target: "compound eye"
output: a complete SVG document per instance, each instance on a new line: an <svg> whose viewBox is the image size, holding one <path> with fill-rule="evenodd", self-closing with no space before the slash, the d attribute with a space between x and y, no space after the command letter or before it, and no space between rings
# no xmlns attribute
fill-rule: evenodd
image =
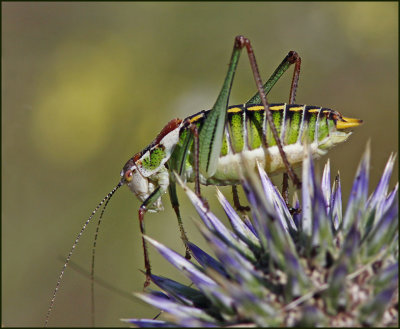
<svg viewBox="0 0 400 329"><path fill-rule="evenodd" d="M132 176L133 174L132 170L127 170L124 175L125 180L128 182L130 182L132 180Z"/></svg>

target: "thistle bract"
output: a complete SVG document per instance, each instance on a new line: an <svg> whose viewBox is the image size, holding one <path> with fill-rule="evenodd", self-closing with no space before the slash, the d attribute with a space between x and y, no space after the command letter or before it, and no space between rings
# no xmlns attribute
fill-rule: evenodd
<svg viewBox="0 0 400 329"><path fill-rule="evenodd" d="M251 220L246 216L242 219L217 189L218 198L232 226L228 229L203 203L190 189L183 185L184 189L200 216L198 227L214 253L213 257L189 242L195 261L191 262L150 237L145 237L170 263L181 271L193 283L190 287L168 278L152 275L152 280L161 290L136 295L146 302L164 311L165 320L127 319L122 320L140 327L205 326L398 326L398 184L389 192L389 181L396 157L391 154L379 183L372 194L368 196L368 188L370 153L368 147L358 168L346 209L342 212L341 187L338 174L331 187L329 160L325 167L320 181L316 177L311 156L306 156L303 162L301 204L296 197L293 207L301 211L290 211L279 192L262 169L258 167L258 173L244 169L243 187L250 207Z"/></svg>

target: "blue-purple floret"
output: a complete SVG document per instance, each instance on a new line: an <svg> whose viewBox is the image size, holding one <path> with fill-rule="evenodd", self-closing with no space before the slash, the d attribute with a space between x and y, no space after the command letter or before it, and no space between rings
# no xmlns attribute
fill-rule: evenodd
<svg viewBox="0 0 400 329"><path fill-rule="evenodd" d="M394 294L396 290L394 286L390 286L378 293L372 300L362 307L361 313L361 321L365 326L369 326L375 322L377 318L381 318L387 307L393 298Z"/></svg>
<svg viewBox="0 0 400 329"><path fill-rule="evenodd" d="M123 322L135 325L136 326L142 328L176 328L176 324L175 323L157 320L145 319L121 319Z"/></svg>
<svg viewBox="0 0 400 329"><path fill-rule="evenodd" d="M329 214L331 206L331 196L332 192L330 184L331 184L330 164L329 159L328 160L324 168L324 169L321 182L321 186L322 194L323 194L326 206L326 211L329 216Z"/></svg>
<svg viewBox="0 0 400 329"><path fill-rule="evenodd" d="M172 299L181 301L185 305L190 305L201 308L205 308L208 303L207 297L200 291L178 282L161 276L152 275L151 280L166 293L168 297Z"/></svg>
<svg viewBox="0 0 400 329"><path fill-rule="evenodd" d="M385 202L389 186L390 178L392 173L395 160L395 158L394 154L391 154L387 163L385 167L384 172L375 190L372 194L368 201L368 207L377 207L378 204L383 203Z"/></svg>
<svg viewBox="0 0 400 329"><path fill-rule="evenodd" d="M399 268L397 263L393 263L381 271L374 280L375 289L380 290L384 289L384 287L389 286L394 286L398 284L398 272Z"/></svg>
<svg viewBox="0 0 400 329"><path fill-rule="evenodd" d="M352 259L358 255L359 251L360 243L361 239L361 235L358 229L356 224L353 224L348 233L345 237L343 243L342 253L341 257L345 257L351 259Z"/></svg>
<svg viewBox="0 0 400 329"><path fill-rule="evenodd" d="M357 171L348 201L347 208L344 218L343 223L345 231L352 225L353 221L357 221L361 219L361 212L365 209L368 193L369 171L370 155L369 146L363 156L359 165Z"/></svg>
<svg viewBox="0 0 400 329"><path fill-rule="evenodd" d="M335 180L333 185L330 203L330 211L329 215L332 220L335 232L339 229L339 226L342 221L342 202L341 189L340 178L339 173L335 178Z"/></svg>
<svg viewBox="0 0 400 329"><path fill-rule="evenodd" d="M194 244L188 241L188 245L190 249L191 253L198 263L204 268L210 268L216 271L222 275L228 278L229 276L227 272L225 270L223 265L212 257L206 253Z"/></svg>

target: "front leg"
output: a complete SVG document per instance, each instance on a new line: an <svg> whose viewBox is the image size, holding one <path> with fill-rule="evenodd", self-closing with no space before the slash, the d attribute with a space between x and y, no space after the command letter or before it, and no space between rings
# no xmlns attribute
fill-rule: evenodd
<svg viewBox="0 0 400 329"><path fill-rule="evenodd" d="M151 268L150 261L148 253L147 243L144 237L145 233L144 216L150 206L154 204L161 196L163 192L159 186L157 189L153 191L151 195L143 202L139 209L138 214L140 229L142 237L142 243L144 258L144 262L146 278L144 285L144 289L150 284L151 278Z"/></svg>
<svg viewBox="0 0 400 329"><path fill-rule="evenodd" d="M163 166L158 173L152 176L154 183L151 183L150 194L143 202L139 209L138 214L140 229L142 236L142 243L144 258L144 262L146 273L146 279L144 285L144 289L150 284L151 276L151 270L150 259L148 253L146 240L144 239L145 231L144 216L147 211L153 212L162 210L161 196L165 193L169 185L169 173L167 169ZM152 186L158 186L155 188Z"/></svg>

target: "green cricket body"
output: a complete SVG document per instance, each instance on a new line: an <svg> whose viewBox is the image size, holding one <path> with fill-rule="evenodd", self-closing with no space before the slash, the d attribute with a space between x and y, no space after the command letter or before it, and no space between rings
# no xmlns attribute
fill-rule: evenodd
<svg viewBox="0 0 400 329"><path fill-rule="evenodd" d="M352 133L347 129L361 125L362 120L343 117L340 113L330 109L320 107L303 105L294 105L302 58L294 51L290 51L263 86L252 47L249 39L240 35L235 37L234 45L227 72L220 92L211 110L199 112L183 120L174 118L165 126L150 145L127 161L121 172L121 180L100 202L85 222L70 251L58 279L45 320L47 326L63 276L74 250L87 226L100 208L104 206L99 218L100 222L107 204L118 189L126 184L142 203L138 211L139 226L141 231L146 279L144 287L149 286L151 279L151 265L146 245L144 215L147 211L156 212L163 210L161 197L168 190L172 207L176 214L181 235L186 251L185 258L189 259L191 252L181 218L177 194L175 173L185 182L195 182L196 194L201 198L200 185L240 185L241 167L245 164L255 169L259 163L270 175L285 172L284 184L287 193L287 182L288 176L298 189L302 184L291 167L301 165L307 146L314 158L321 156L335 145L345 141ZM246 49L258 92L243 105L228 106L231 88L242 49ZM269 104L266 97L280 78L292 64L294 69L289 98L289 103ZM91 282L92 282L92 301L94 298L94 251L93 247ZM241 208L237 195L233 189L235 207ZM96 247L97 232L93 243Z"/></svg>
<svg viewBox="0 0 400 329"><path fill-rule="evenodd" d="M224 128L222 145L214 174L208 175L203 173L199 173L200 183L204 185L236 185L240 183L240 168L244 157L255 169L258 161L269 174L276 174L286 170L270 127L267 123L264 106L257 104L246 104L237 106L230 106L227 111L227 120ZM210 111L200 111L184 120L174 119L168 123L153 142L141 152L134 155L125 165L121 172L122 180L143 203L156 188L160 187L162 193L166 191L173 174L171 168L181 167L180 176L184 181L191 182L195 181L193 139L187 145L188 137L191 133L188 127L188 123L195 124L200 133ZM361 120L343 117L339 112L329 109L315 106L299 105L280 103L282 104L271 104L269 108L289 162L293 166L301 164L303 158L306 145L310 148L312 156L316 158L325 154L331 148L337 144L345 141L352 133L347 129L361 124ZM157 212L163 209L160 196L147 210ZM262 147L264 138L267 147Z"/></svg>

